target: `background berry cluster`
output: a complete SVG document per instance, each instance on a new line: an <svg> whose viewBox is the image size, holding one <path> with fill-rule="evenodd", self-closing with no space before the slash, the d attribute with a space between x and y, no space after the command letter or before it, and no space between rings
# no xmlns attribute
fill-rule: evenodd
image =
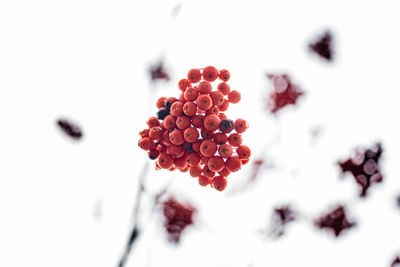
<svg viewBox="0 0 400 267"><path fill-rule="evenodd" d="M147 122L148 128L139 133L141 137L139 145L142 149L148 151L149 158L156 161L156 169L179 170L183 172L189 172L192 177L198 177L198 181L201 186L211 185L215 189L220 191L224 190L227 184L227 178L231 172L235 172L248 162L251 152L247 146L243 145L241 133L245 132L248 127L248 123L244 119L230 120L223 112L227 111L230 103L237 104L241 98L240 92L231 89L226 82L231 78L228 70L218 70L214 67L209 66L203 69L191 69L187 75L187 79L180 80L178 86L181 91L179 98L171 97L158 99L156 105L159 110L156 117L151 117ZM213 90L212 83L218 79L222 81L217 86L217 90Z"/></svg>

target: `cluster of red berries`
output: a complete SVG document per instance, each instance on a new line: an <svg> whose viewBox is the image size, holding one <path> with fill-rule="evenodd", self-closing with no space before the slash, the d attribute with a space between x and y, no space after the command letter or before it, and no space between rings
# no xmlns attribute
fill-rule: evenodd
<svg viewBox="0 0 400 267"><path fill-rule="evenodd" d="M247 163L251 154L250 148L242 144L241 133L245 132L248 127L247 123L244 119L229 120L224 113L228 108L230 103L238 103L241 98L240 92L231 89L227 82L230 77L229 71L225 70L218 71L215 67L209 66L203 69L193 69L188 72L187 79L180 80L178 86L182 92L179 98L171 97L167 98L163 97L157 100L157 117L151 117L147 122L148 128L140 132L139 146L148 152L150 159L156 160L156 169L166 169L173 170L177 169L183 172L189 172L192 177L198 177L199 184L203 186L210 185L220 191L224 190L227 184L227 176L232 172L238 171L242 165ZM213 90L211 82L215 81L219 78L222 82L217 85L217 90Z"/></svg>

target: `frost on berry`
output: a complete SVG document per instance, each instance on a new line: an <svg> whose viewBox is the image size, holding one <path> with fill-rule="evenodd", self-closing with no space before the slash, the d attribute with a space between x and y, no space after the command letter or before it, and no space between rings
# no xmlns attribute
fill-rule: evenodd
<svg viewBox="0 0 400 267"><path fill-rule="evenodd" d="M322 58L328 61L332 61L333 59L333 37L330 31L326 31L314 41L311 43L309 45L310 50L318 55Z"/></svg>
<svg viewBox="0 0 400 267"><path fill-rule="evenodd" d="M70 121L69 121L65 119L59 119L58 121L57 119L57 124L64 133L72 138L77 140L81 139L83 135L82 131L79 126L78 126Z"/></svg>
<svg viewBox="0 0 400 267"><path fill-rule="evenodd" d="M150 65L149 71L150 77L152 82L157 82L155 81L162 80L169 81L170 79L168 72L164 65L164 63L165 62L161 61L156 64L151 66Z"/></svg>
<svg viewBox="0 0 400 267"><path fill-rule="evenodd" d="M291 206L287 205L284 205L273 209L272 221L270 231L271 236L275 238L279 238L280 237L285 233L285 229L288 224L296 220L297 215L294 211Z"/></svg>
<svg viewBox="0 0 400 267"><path fill-rule="evenodd" d="M380 170L380 160L382 153L382 147L379 142L372 147L366 150L357 150L354 156L344 161L338 163L343 173L350 172L353 176L360 187L360 196L365 197L368 189L372 184L381 182L383 178L382 174Z"/></svg>
<svg viewBox="0 0 400 267"><path fill-rule="evenodd" d="M355 224L356 223L350 221L347 217L346 211L344 207L340 205L339 205L317 219L315 221L315 225L321 229L325 229L330 231L337 237L342 234L344 230L352 228Z"/></svg>
<svg viewBox="0 0 400 267"><path fill-rule="evenodd" d="M162 207L164 218L164 227L167 232L169 241L175 243L179 243L181 236L183 230L188 226L194 223L193 217L196 210L191 204L180 202L172 197L170 197L162 203Z"/></svg>
<svg viewBox="0 0 400 267"><path fill-rule="evenodd" d="M391 264L391 267L399 267L400 265L400 256L396 256L393 260Z"/></svg>
<svg viewBox="0 0 400 267"><path fill-rule="evenodd" d="M280 75L271 74L267 74L267 77L272 81L274 89L270 94L267 100L266 107L270 112L275 113L281 109L288 105L295 105L297 102L299 97L303 95L304 93L298 85L292 83L292 82L288 75L284 74Z"/></svg>

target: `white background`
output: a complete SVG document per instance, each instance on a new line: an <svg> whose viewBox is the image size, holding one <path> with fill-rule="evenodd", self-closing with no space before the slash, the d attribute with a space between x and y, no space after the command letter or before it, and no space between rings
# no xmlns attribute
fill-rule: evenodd
<svg viewBox="0 0 400 267"><path fill-rule="evenodd" d="M233 193L249 176L251 163L230 177L227 190L221 193L209 188L202 188L187 174L151 170L146 183L147 192L144 197L141 225L146 226L128 262L129 266L387 266L400 249L400 211L395 209L394 198L400 191L400 145L398 92L400 3L395 0L367 1L168 1L108 1L102 0L38 1L2 0L0 7L0 266L87 266L116 266L130 230L138 176L147 156L137 146L138 132L145 127L149 101L154 114L157 96L178 96L177 82L192 68L211 65L231 70L230 86L242 92L242 102L229 108L228 116L234 119L240 117L249 120L250 128L243 136L245 144L252 148L253 159L263 157L275 167L263 171L255 184L244 191ZM384 183L372 187L368 199L359 200L357 187L352 177L341 178L336 162L349 156L355 147L367 147L381 140L384 148L383 168ZM194 204L198 210L196 225L186 230L179 247L168 244L159 212L148 218L152 196L170 183L169 192ZM287 108L275 117L265 111L263 102L271 87L264 74L286 72L307 92L296 107ZM337 202L347 205L349 215L359 225L336 240L327 232L314 229L311 221ZM273 206L292 203L304 216L289 228L286 235L277 241L266 239L262 232L268 225ZM336 61L329 64L308 53L306 44L325 29L333 30L336 47ZM82 125L85 136L81 142L75 142L62 135L54 123L61 115ZM147 71L150 65L164 58L171 75L172 81L151 86ZM312 138L312 129L320 129L320 136ZM179 4L181 9L175 17L170 14Z"/></svg>

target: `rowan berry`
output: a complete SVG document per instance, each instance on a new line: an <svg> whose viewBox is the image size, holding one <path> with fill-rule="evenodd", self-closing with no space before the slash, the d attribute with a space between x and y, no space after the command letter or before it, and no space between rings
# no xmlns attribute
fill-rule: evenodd
<svg viewBox="0 0 400 267"><path fill-rule="evenodd" d="M159 156L160 152L156 149L150 149L148 153L150 159L153 160L154 160Z"/></svg>
<svg viewBox="0 0 400 267"><path fill-rule="evenodd" d="M184 143L185 140L183 134L181 130L177 129L176 129L172 131L169 136L169 140L172 144L176 145L180 145Z"/></svg>
<svg viewBox="0 0 400 267"><path fill-rule="evenodd" d="M223 113L219 113L218 116L220 117L221 121L223 120L227 120L228 119L226 115Z"/></svg>
<svg viewBox="0 0 400 267"><path fill-rule="evenodd" d="M159 126L159 122L157 118L155 117L151 117L147 122L147 124L149 127L150 128L154 127Z"/></svg>
<svg viewBox="0 0 400 267"><path fill-rule="evenodd" d="M182 169L186 167L187 165L187 163L186 158L187 160L187 156L185 153L183 156L179 158L175 158L174 161L174 165L178 168Z"/></svg>
<svg viewBox="0 0 400 267"><path fill-rule="evenodd" d="M212 139L213 137L213 132L211 131L209 131L203 128L201 131L201 135L203 139Z"/></svg>
<svg viewBox="0 0 400 267"><path fill-rule="evenodd" d="M170 111L171 115L176 116L180 116L182 114L183 110L183 104L181 102L177 101L178 102L174 102L171 106Z"/></svg>
<svg viewBox="0 0 400 267"><path fill-rule="evenodd" d="M204 80L212 82L216 80L217 79L219 75L218 71L215 67L209 66L205 68L204 68L202 73Z"/></svg>
<svg viewBox="0 0 400 267"><path fill-rule="evenodd" d="M193 115L192 121L192 125L195 127L199 128L203 127L204 123L204 118L206 117L199 115L195 115L194 117Z"/></svg>
<svg viewBox="0 0 400 267"><path fill-rule="evenodd" d="M218 105L218 109L221 111L226 111L229 107L229 102L228 100L224 100L224 102L222 104Z"/></svg>
<svg viewBox="0 0 400 267"><path fill-rule="evenodd" d="M212 171L216 172L220 171L225 167L225 163L223 159L221 157L217 156L212 156L208 161L208 168Z"/></svg>
<svg viewBox="0 0 400 267"><path fill-rule="evenodd" d="M222 120L220 124L220 128L219 126L221 132L224 133L230 133L234 128L234 122L231 120Z"/></svg>
<svg viewBox="0 0 400 267"><path fill-rule="evenodd" d="M219 191L223 191L226 188L227 184L227 180L222 176L217 176L215 177L214 177L212 181L212 185L215 189Z"/></svg>
<svg viewBox="0 0 400 267"><path fill-rule="evenodd" d="M161 143L167 146L169 146L171 144L169 140L169 131L164 131L161 141Z"/></svg>
<svg viewBox="0 0 400 267"><path fill-rule="evenodd" d="M166 169L167 169L171 168L174 162L171 156L165 153L161 153L158 159L158 164L161 168Z"/></svg>
<svg viewBox="0 0 400 267"><path fill-rule="evenodd" d="M152 127L149 132L149 136L151 139L158 140L158 141L161 140L163 133L162 129L159 127Z"/></svg>
<svg viewBox="0 0 400 267"><path fill-rule="evenodd" d="M230 72L228 70L222 69L221 71L220 69L219 78L222 80L226 82L227 81L230 79Z"/></svg>
<svg viewBox="0 0 400 267"><path fill-rule="evenodd" d="M150 138L146 137L142 138L139 142L139 147L140 147L144 150L149 150L155 147L154 143Z"/></svg>
<svg viewBox="0 0 400 267"><path fill-rule="evenodd" d="M192 143L192 148L195 152L200 153L200 146L203 140L199 139L201 140L195 141L197 142Z"/></svg>
<svg viewBox="0 0 400 267"><path fill-rule="evenodd" d="M219 110L217 106L212 106L211 108L206 111L206 115L210 115L213 114L217 115L219 114Z"/></svg>
<svg viewBox="0 0 400 267"><path fill-rule="evenodd" d="M184 134L184 138L187 142L192 143L198 140L199 136L199 133L197 129L192 127L190 128L185 129Z"/></svg>
<svg viewBox="0 0 400 267"><path fill-rule="evenodd" d="M198 179L199 183L201 186L205 186L209 185L212 181L212 179L204 175L200 175Z"/></svg>
<svg viewBox="0 0 400 267"><path fill-rule="evenodd" d="M207 94L211 93L212 89L212 85L207 81L202 81L198 86L198 91L203 94Z"/></svg>
<svg viewBox="0 0 400 267"><path fill-rule="evenodd" d="M192 83L198 83L201 79L201 75L202 77L200 70L198 69L191 69L190 71L189 69L188 76L188 81Z"/></svg>
<svg viewBox="0 0 400 267"><path fill-rule="evenodd" d="M237 133L241 133L245 132L248 127L248 125L247 121L246 121L242 119L237 119L235 122L235 129Z"/></svg>
<svg viewBox="0 0 400 267"><path fill-rule="evenodd" d="M236 150L236 152L239 158L243 160L244 159L248 159L250 157L251 153L251 152L249 148L250 147L244 146L246 145L243 145L239 146Z"/></svg>
<svg viewBox="0 0 400 267"><path fill-rule="evenodd" d="M185 116L178 116L176 120L176 125L179 129L183 130L189 127L191 123L190 118L189 118Z"/></svg>
<svg viewBox="0 0 400 267"><path fill-rule="evenodd" d="M194 88L189 88L185 90L184 95L184 99L187 101L192 101L196 100L197 96L199 95L199 91Z"/></svg>
<svg viewBox="0 0 400 267"><path fill-rule="evenodd" d="M220 83L217 88L219 92L220 91L223 95L228 95L231 91L230 87L227 83L223 82L224 83Z"/></svg>
<svg viewBox="0 0 400 267"><path fill-rule="evenodd" d="M221 122L220 119L217 115L213 114L205 117L204 122L204 128L210 131L214 131L219 128Z"/></svg>
<svg viewBox="0 0 400 267"><path fill-rule="evenodd" d="M201 94L196 98L196 102L199 109L204 110L204 111L210 109L212 106L212 100L210 96L206 94Z"/></svg>
<svg viewBox="0 0 400 267"><path fill-rule="evenodd" d="M218 151L219 155L224 158L228 158L232 156L233 152L233 150L231 146L226 144L222 144L219 148Z"/></svg>
<svg viewBox="0 0 400 267"><path fill-rule="evenodd" d="M174 128L176 125L176 117L172 116L174 115L169 115L167 116L166 116L163 122L163 124L164 128L168 130Z"/></svg>
<svg viewBox="0 0 400 267"><path fill-rule="evenodd" d="M185 152L183 148L179 145L171 145L167 147L167 154L171 155L174 158L179 158L183 156Z"/></svg>
<svg viewBox="0 0 400 267"><path fill-rule="evenodd" d="M202 155L201 158L201 164L203 164L207 165L210 158Z"/></svg>
<svg viewBox="0 0 400 267"><path fill-rule="evenodd" d="M187 166L183 168L179 168L180 171L183 172L187 172L189 169L189 167Z"/></svg>
<svg viewBox="0 0 400 267"><path fill-rule="evenodd" d="M240 146L242 142L242 138L240 134L238 133L231 133L233 134L229 135L228 140L229 144L231 144L231 145L236 147Z"/></svg>
<svg viewBox="0 0 400 267"><path fill-rule="evenodd" d="M215 134L214 134L213 138L214 142L218 145L221 145L226 143L228 139L226 135L227 134L221 133L217 133Z"/></svg>
<svg viewBox="0 0 400 267"><path fill-rule="evenodd" d="M207 176L207 177L211 178L215 176L215 172L209 169L207 165L204 165L203 170L203 175Z"/></svg>
<svg viewBox="0 0 400 267"><path fill-rule="evenodd" d="M179 100L175 97L168 97L166 100L166 104L167 110L170 106L171 108L171 105L175 102Z"/></svg>
<svg viewBox="0 0 400 267"><path fill-rule="evenodd" d="M165 103L167 98L166 97L162 97L158 99L156 103L157 108L160 109L160 108L165 107Z"/></svg>
<svg viewBox="0 0 400 267"><path fill-rule="evenodd" d="M183 107L183 111L187 116L191 116L190 117L195 115L197 110L197 105L192 102L186 102Z"/></svg>
<svg viewBox="0 0 400 267"><path fill-rule="evenodd" d="M234 90L229 93L228 98L229 102L232 103L236 104L236 103L240 102L241 98L241 95L238 91Z"/></svg>
<svg viewBox="0 0 400 267"><path fill-rule="evenodd" d="M181 91L185 91L187 87L191 86L190 85L190 83L187 79L183 79L179 81L178 86Z"/></svg>
<svg viewBox="0 0 400 267"><path fill-rule="evenodd" d="M157 115L156 113L158 119L160 120L164 120L166 116L170 115L170 111L165 108L161 108L157 113Z"/></svg>
<svg viewBox="0 0 400 267"><path fill-rule="evenodd" d="M190 175L193 177L198 177L200 176L202 172L202 168L198 165L197 166L191 167L189 170Z"/></svg>
<svg viewBox="0 0 400 267"><path fill-rule="evenodd" d="M148 137L149 133L149 129L145 129L141 131L140 130L139 135L143 138L144 137Z"/></svg>
<svg viewBox="0 0 400 267"><path fill-rule="evenodd" d="M191 167L197 166L200 162L201 159L198 153L190 153L186 158L186 160L187 164Z"/></svg>
<svg viewBox="0 0 400 267"><path fill-rule="evenodd" d="M242 165L246 165L249 161L251 159L248 158L246 159L242 159L241 161Z"/></svg>
<svg viewBox="0 0 400 267"><path fill-rule="evenodd" d="M217 149L217 147L216 143L210 140L205 140L201 143L200 150L201 154L207 157L210 157L214 155Z"/></svg>
<svg viewBox="0 0 400 267"><path fill-rule="evenodd" d="M230 170L225 167L225 168L218 172L218 174L225 177L230 176L228 175L232 172Z"/></svg>
<svg viewBox="0 0 400 267"><path fill-rule="evenodd" d="M224 99L224 95L219 91L214 91L213 93L212 91L210 95L213 103L213 105L215 105L217 106L223 103Z"/></svg>
<svg viewBox="0 0 400 267"><path fill-rule="evenodd" d="M241 167L241 160L237 157L231 157L227 159L226 162L225 166L232 172L234 172L240 169Z"/></svg>
<svg viewBox="0 0 400 267"><path fill-rule="evenodd" d="M187 102L184 97L184 93L181 93L178 99L178 101L179 101L183 104Z"/></svg>

